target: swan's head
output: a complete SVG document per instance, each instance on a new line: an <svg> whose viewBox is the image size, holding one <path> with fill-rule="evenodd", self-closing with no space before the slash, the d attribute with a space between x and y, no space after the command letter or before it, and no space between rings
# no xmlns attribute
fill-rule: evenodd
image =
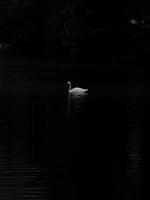
<svg viewBox="0 0 150 200"><path fill-rule="evenodd" d="M72 83L69 81L67 81L67 85L70 85Z"/></svg>

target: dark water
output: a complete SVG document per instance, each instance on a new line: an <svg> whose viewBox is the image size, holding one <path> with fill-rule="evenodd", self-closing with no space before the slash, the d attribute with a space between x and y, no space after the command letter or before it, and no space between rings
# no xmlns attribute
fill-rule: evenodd
<svg viewBox="0 0 150 200"><path fill-rule="evenodd" d="M85 64L61 64L43 63L23 61L11 61L7 62L1 61L0 70L0 199L4 200L11 199L15 200L28 199L38 199L42 200L53 199L84 199L88 197L92 199L104 197L106 199L131 199L142 200L142 143L143 139L141 114L143 110L144 101L143 96L143 75L142 71L133 67L109 66L97 66ZM88 95L83 95L79 97L68 96L66 85L67 80L71 80L74 86L88 87L89 90Z"/></svg>

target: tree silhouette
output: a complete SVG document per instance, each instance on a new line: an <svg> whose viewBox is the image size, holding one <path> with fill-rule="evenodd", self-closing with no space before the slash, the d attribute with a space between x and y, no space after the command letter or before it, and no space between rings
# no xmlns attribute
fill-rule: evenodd
<svg viewBox="0 0 150 200"><path fill-rule="evenodd" d="M128 41L128 37L130 37L130 28L128 25L128 18L132 16L142 19L147 16L146 22L149 16L148 8L150 7L150 3L146 0L142 1L138 0L138 1L133 0L121 1L118 0L110 2L106 1L101 1L100 3L92 2L89 0L71 0L73 1L65 0L46 0L42 1L32 0L0 0L0 43L9 43L15 49L19 51L28 52L37 54L57 55L68 56L72 55L83 56L83 54L94 55L99 55L107 50L111 48L111 41L115 42L115 44L121 44L121 41ZM127 34L126 28L129 30Z"/></svg>

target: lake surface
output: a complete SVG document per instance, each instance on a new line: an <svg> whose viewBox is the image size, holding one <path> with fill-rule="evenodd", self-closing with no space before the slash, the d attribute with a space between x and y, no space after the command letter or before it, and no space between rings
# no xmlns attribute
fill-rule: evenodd
<svg viewBox="0 0 150 200"><path fill-rule="evenodd" d="M73 200L90 198L92 199L104 197L107 199L132 199L141 200L143 183L142 180L143 146L143 133L142 129L145 98L144 97L144 85L143 70L130 66L102 66L93 64L65 63L61 64L36 61L10 61L0 61L0 199L4 200L11 199L16 200L29 199L43 200L52 199L73 199ZM72 81L72 86L78 86L89 89L88 94L80 97L75 97L68 95L66 84L68 80Z"/></svg>

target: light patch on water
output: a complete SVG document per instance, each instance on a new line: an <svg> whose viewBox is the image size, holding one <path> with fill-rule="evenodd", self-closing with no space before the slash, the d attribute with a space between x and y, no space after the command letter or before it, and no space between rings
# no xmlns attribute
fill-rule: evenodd
<svg viewBox="0 0 150 200"><path fill-rule="evenodd" d="M130 19L129 22L130 23L136 25L134 24L138 24L138 21L135 19Z"/></svg>

